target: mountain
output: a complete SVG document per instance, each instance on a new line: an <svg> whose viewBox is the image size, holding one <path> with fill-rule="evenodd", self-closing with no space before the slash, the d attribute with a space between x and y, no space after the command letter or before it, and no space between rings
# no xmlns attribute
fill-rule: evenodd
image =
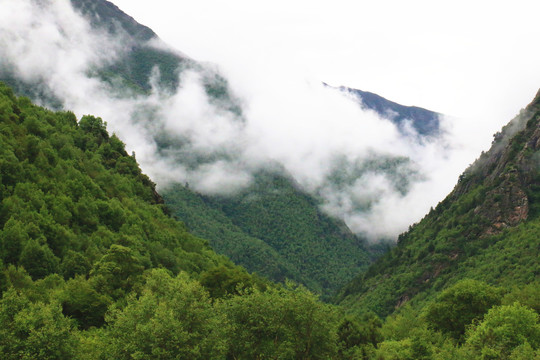
<svg viewBox="0 0 540 360"><path fill-rule="evenodd" d="M70 0L72 5L89 19L93 27L103 29L112 35L116 35L120 33L124 33L130 37L134 44L142 44L152 39L157 39L158 36L149 28L137 22L130 16L125 13L112 3L104 0L97 0L93 1L87 0Z"/></svg>
<svg viewBox="0 0 540 360"><path fill-rule="evenodd" d="M227 80L212 69L165 45L161 45L161 40L151 29L137 22L111 2L104 0L70 0L73 7L77 10L89 21L93 28L106 32L114 38L123 42L130 49L111 64L96 70L95 76L108 83L114 91L122 93L128 89L137 93L147 94L151 91L152 87L157 85L172 92L176 91L180 85L180 74L188 70L195 71L201 75L206 94L228 110L240 115L241 111L240 105L228 87ZM152 77L158 75L158 84L152 84Z"/></svg>
<svg viewBox="0 0 540 360"><path fill-rule="evenodd" d="M319 209L322 201L300 187L289 174L280 171L259 171L252 185L239 193L230 195L204 195L194 190L197 182L186 188L184 181L168 180L161 193L172 212L197 235L206 238L215 249L248 269L276 281L294 280L319 293L329 296L370 263L371 256L363 239L353 234L341 220L331 218ZM156 154L165 160L172 173L178 169L196 172L216 164L231 162L237 155L234 149L198 150L186 129L187 135L169 130L171 126L177 126L178 119L163 120L168 116L160 107L162 103L170 102L176 92L182 91L193 74L199 79L206 98L215 118L225 117L240 128L244 122L241 104L230 89L225 79L210 66L200 63L164 45L151 29L138 23L110 2L103 0L71 0L74 9L86 19L97 36L98 45L91 50L105 54L103 59L84 68L84 81L99 82L99 96L105 96L104 101L119 100L114 105L124 109L125 103L135 103L121 120L137 130L126 131L126 137L136 132L146 132L151 146L156 148ZM58 91L52 84L56 81L29 77L16 71L17 63L0 67L0 80L6 81L19 94L28 96L55 109L62 109L66 100L64 90ZM107 46L119 49L106 56ZM69 32L61 27L61 33ZM161 96L156 104L155 96ZM79 48L72 50L78 54Z"/></svg>
<svg viewBox="0 0 540 360"><path fill-rule="evenodd" d="M478 279L493 285L509 287L516 286L521 287L538 280L540 269L538 240L540 233L540 154L540 96L536 95L532 103L498 133L494 137L491 149L480 156L461 176L453 191L420 221L399 237L398 245L369 268L367 272L354 280L342 290L338 302L344 306L361 311L370 310L385 316L408 304L419 307L432 300L444 289L462 279Z"/></svg>
<svg viewBox="0 0 540 360"><path fill-rule="evenodd" d="M358 102L363 108L375 111L379 115L392 121L403 131L407 131L405 126L411 126L420 136L436 136L440 134L440 117L442 114L414 106L405 106L391 101L377 94L356 89L341 86L336 89L356 98Z"/></svg>
<svg viewBox="0 0 540 360"><path fill-rule="evenodd" d="M18 98L0 83L0 320L0 356L4 359L128 359L139 358L242 359L267 358L300 359L469 359L473 358L532 359L540 355L538 236L540 230L538 204L538 155L540 140L540 97L497 136L493 148L466 172L449 199L401 238L399 246L367 272L362 281L370 288L359 297L350 292L340 308L319 302L313 294L291 283L281 287L252 275L211 250L207 242L188 233L184 225L168 216L151 180L141 172L134 157L127 154L119 138L108 133L102 119L88 115L78 119L69 111L54 112L34 105L25 97ZM411 277L416 288L409 288L410 299L383 322L371 312L359 313L359 302L386 300L382 295L401 295L396 285L406 287ZM439 266L419 283L407 271L439 261ZM433 249L422 255L426 234L435 234ZM460 232L467 236L477 234L466 247L455 235ZM232 205L233 210L248 217L237 204L223 204L222 209ZM378 309L373 301L364 308Z"/></svg>
<svg viewBox="0 0 540 360"><path fill-rule="evenodd" d="M327 295L336 290L360 271L364 270L371 261L368 247L361 238L354 235L344 223L325 214L320 209L316 199L300 189L291 178L274 171L262 171L255 175L254 183L234 196L212 196L196 194L184 186L177 185L164 191L163 196L171 211L181 219L196 234L210 240L213 247L219 252L227 255L235 262L244 266L248 269L268 276L275 281L283 281L287 278L304 284L314 291Z"/></svg>
<svg viewBox="0 0 540 360"><path fill-rule="evenodd" d="M129 155L119 135L110 134L103 119L91 115L77 116L68 110L52 111L52 107L92 105L106 112L109 118L126 122L125 141L145 142L167 158L151 158L172 177L194 169L234 158L234 151L200 151L189 136L172 132L163 119L162 104L175 99L171 89L181 90L188 80L182 74L196 74L199 93L190 99L208 98L218 119L231 117L239 127L245 120L236 99L218 73L156 43L158 38L106 1L78 2L79 10L89 15L99 36L92 40L82 36L88 29L80 17L72 17L66 1L9 0L8 5L30 4L31 22L14 38L3 23L0 33L0 55L15 50L38 50L37 67L27 66L32 57L0 57L1 76L50 107L39 107L0 83L0 358L5 359L271 359L532 359L540 357L539 196L540 95L495 137L493 147L464 172L451 194L400 238L397 246L367 269L366 244L342 223L321 212L321 193L308 193L278 164L256 169L246 185L227 194L193 192L209 173L189 181L172 181L164 193L141 170L134 154ZM414 174L407 157L374 155L348 167L347 158L337 156L330 180L333 187L345 188L366 172L387 173L400 194L406 194ZM322 303L313 293L294 283L277 284L250 273L212 250L220 247L281 281L288 276L326 295L356 272L366 270L342 290L334 305ZM84 40L128 44L102 58L108 47L85 47ZM50 58L39 44L50 41L65 57ZM80 66L81 54L96 50L98 61ZM67 73L30 71L51 63ZM28 30L44 30L35 43L26 38ZM367 197L354 206L369 207L374 197ZM160 67L172 58L175 69ZM10 41L23 41L23 47L10 47ZM176 62L191 65L183 73ZM192 102L208 110L208 102ZM230 186L218 177L218 186ZM74 101L95 97L95 102ZM53 18L53 24L39 22Z"/></svg>
<svg viewBox="0 0 540 360"><path fill-rule="evenodd" d="M223 76L211 65L198 62L164 44L151 29L140 24L107 0L71 0L75 12L70 13L58 2L37 3L30 0L23 1L34 5L33 23L24 25L23 18L15 24L14 36L2 39L0 62L0 79L4 80L18 92L53 109L72 108L79 114L101 111L110 128L134 151L142 167L153 175L167 206L196 235L206 238L213 248L249 270L277 281L292 279L325 296L329 296L363 270L380 254L380 246L371 247L365 239L368 235L375 240L392 241L393 234L384 225L393 219L373 220L373 212L384 212L395 218L393 212L386 211L384 197L393 203L405 201L418 183L428 179L413 159L383 145L377 151L370 148L348 151L332 151L316 186L305 180L301 183L275 159L265 159L253 165L251 149L242 147L253 140L247 134L251 129L244 115L242 100L236 97ZM419 134L428 134L411 149L417 154L421 142L428 143L437 141L435 134L438 124L434 113L404 107L376 96L362 93L364 102L386 117L390 114L404 132L412 121ZM22 32L30 42L46 43L47 56L41 49L35 54L16 36ZM41 60L34 63L21 59L50 58L50 68L43 69ZM394 129L387 119L376 119L379 124L384 123L392 134ZM10 50L20 48L31 53L11 55ZM404 147L411 143L405 133ZM370 228L383 229L369 234Z"/></svg>
<svg viewBox="0 0 540 360"><path fill-rule="evenodd" d="M1 84L2 104L2 143L0 208L1 250L4 265L23 266L34 280L56 273L62 274L68 278L77 275L88 276L93 265L112 251L129 251L128 261L134 261L137 265L126 263L138 272L151 267L161 267L173 273L184 271L191 273L221 265L232 266L229 260L214 253L206 242L188 233L183 225L167 217L161 196L155 190L155 184L141 172L135 159L126 152L123 143L114 135L109 135L101 118L86 116L79 120L69 111L55 112L35 106L27 98L14 96L12 90Z"/></svg>
<svg viewBox="0 0 540 360"><path fill-rule="evenodd" d="M199 359L308 358L317 359L332 358L337 355L339 314L336 309L317 300L316 296L301 287L290 285L278 286L248 273L211 249L208 242L189 233L183 224L168 215L154 184L140 169L134 157L127 154L119 138L109 134L102 119L89 115L78 119L69 111L54 112L32 104L28 98L14 96L13 91L0 82L0 359L89 359L180 358Z"/></svg>

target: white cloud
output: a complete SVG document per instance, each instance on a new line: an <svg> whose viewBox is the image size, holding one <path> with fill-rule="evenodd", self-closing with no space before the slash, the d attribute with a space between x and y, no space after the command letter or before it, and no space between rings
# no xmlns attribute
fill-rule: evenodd
<svg viewBox="0 0 540 360"><path fill-rule="evenodd" d="M219 68L225 72L233 90L245 105L243 118L209 101L201 81L202 73L187 71L181 74L179 90L173 95L155 85L150 96L112 97L103 84L87 75L96 67L113 60L126 50L125 41L115 41L105 34L90 31L89 26L69 5L67 0L37 2L29 0L3 0L0 4L0 59L13 65L18 73L28 79L42 79L65 106L80 115L91 113L102 117L127 145L128 151L135 151L143 170L162 186L172 182L189 183L191 188L210 194L231 193L250 183L253 171L278 163L306 190L323 197L325 210L344 219L354 231L367 234L370 238L393 237L416 221L449 192L463 170L489 142L493 130L485 130L483 122L465 122L458 119L441 119L446 134L442 140L419 143L414 136L405 136L389 121L378 117L374 112L362 110L358 104L337 91L323 87L313 68L320 56L323 60L336 59L335 48L304 48L304 43L342 44L351 45L357 40L367 62L357 64L359 73L364 73L376 56L383 63L391 62L389 56L397 57L403 48L387 50L388 44L375 44L374 33L385 30L385 24L376 23L367 13L347 13L339 33L343 38L335 38L335 19L342 19L340 11L347 8L344 2L319 7L314 3L314 13L295 3L283 14L281 1L261 8L251 3L244 3L241 27L235 28L234 16L227 22L212 14L228 15L236 3L197 3L196 7L216 6L216 12L197 13L217 22L209 29L177 29L177 33L197 40L212 35L217 58L224 56ZM355 175L355 171L376 156L390 159L409 158L409 162L395 164L392 171L369 169ZM352 33L353 21L356 15L375 27L361 36ZM159 148L155 139L164 136L176 141L176 145L167 149ZM339 186L329 180L337 171L353 177ZM388 14L387 20L404 21L397 14ZM418 24L411 24L415 34L425 29ZM428 42L436 51L441 51L437 44ZM380 48L382 54L375 54L373 46ZM170 12L160 11L161 16L168 17ZM219 52L229 48L227 57ZM163 43L156 42L153 46L166 47ZM405 177L411 183L399 184ZM383 9L370 9L378 14ZM432 18L428 23L438 26ZM224 30L216 33L216 27ZM176 13L183 19L185 14Z"/></svg>

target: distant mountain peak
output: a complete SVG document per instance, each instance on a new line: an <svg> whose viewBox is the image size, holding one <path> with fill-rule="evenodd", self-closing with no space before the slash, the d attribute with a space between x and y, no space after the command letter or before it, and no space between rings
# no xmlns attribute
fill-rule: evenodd
<svg viewBox="0 0 540 360"><path fill-rule="evenodd" d="M94 27L105 29L112 34L117 34L120 29L126 32L136 40L144 42L158 37L153 30L139 23L112 3L105 0L71 0L73 7L82 13L91 22Z"/></svg>
<svg viewBox="0 0 540 360"><path fill-rule="evenodd" d="M323 82L324 86L330 87L346 93L357 98L362 108L374 111L380 116L390 120L398 126L401 130L405 131L406 124L410 124L419 135L424 136L436 136L440 134L440 117L442 114L419 107L415 106L405 106L389 100L379 95L374 93L351 88L345 86L333 87Z"/></svg>

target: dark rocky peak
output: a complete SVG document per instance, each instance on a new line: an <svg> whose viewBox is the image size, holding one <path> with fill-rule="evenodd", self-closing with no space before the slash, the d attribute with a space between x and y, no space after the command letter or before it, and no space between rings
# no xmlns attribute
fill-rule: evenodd
<svg viewBox="0 0 540 360"><path fill-rule="evenodd" d="M417 133L421 136L437 136L440 132L440 117L442 114L419 107L413 106L405 106L389 100L377 94L357 89L350 88L343 86L336 88L337 89L355 97L362 108L374 111L380 116L390 120L398 126L403 131L407 132L406 125L412 126Z"/></svg>
<svg viewBox="0 0 540 360"><path fill-rule="evenodd" d="M113 35L118 35L122 33L128 34L132 39L138 42L145 42L158 36L149 28L140 24L131 17L125 13L112 3L105 0L71 0L73 7L79 11L87 18L88 18L93 26L97 28L103 29Z"/></svg>

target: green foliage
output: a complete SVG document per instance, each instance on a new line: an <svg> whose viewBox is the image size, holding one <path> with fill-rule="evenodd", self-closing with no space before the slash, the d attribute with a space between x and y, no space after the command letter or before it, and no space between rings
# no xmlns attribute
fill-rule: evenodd
<svg viewBox="0 0 540 360"><path fill-rule="evenodd" d="M163 266L177 272L183 270L200 272L227 261L213 253L203 241L188 234L183 226L165 215L160 206L152 205L162 201L155 193L154 185L140 170L134 158L127 154L122 143L115 135L109 136L104 122L99 118L85 115L79 122L71 112L53 112L32 105L26 98L15 98L8 88L1 86L0 141L1 196L0 201L0 257L5 264L22 265L35 280L60 271L68 279L78 274L88 276L93 267L97 285L99 277L104 285L98 289L105 292L105 287L114 288L119 297L133 286L133 277L119 281L122 270L109 268L115 281L106 280L106 268L115 261L108 261L116 246L123 246L130 249L139 263L139 274L145 268ZM157 243L160 248L160 255L150 256ZM101 259L102 264L93 264ZM120 271L116 280L116 270Z"/></svg>
<svg viewBox="0 0 540 360"><path fill-rule="evenodd" d="M250 271L256 272L270 279L282 282L288 279L303 283L307 282L298 272L295 266L289 262L273 248L262 240L249 235L236 225L232 221L226 214L212 206L203 197L184 186L176 185L164 190L163 197L173 213L185 222L189 229L199 236L209 240L217 252L225 254L235 262L244 266Z"/></svg>
<svg viewBox="0 0 540 360"><path fill-rule="evenodd" d="M266 291L262 292L256 289L241 296L233 297L219 304L220 311L224 312L231 325L229 333L230 340L228 357L236 359L262 359L267 358L290 359L326 359L334 357L336 353L337 327L337 313L331 306L320 303L313 294L301 287L291 288L286 289L282 288L270 288Z"/></svg>
<svg viewBox="0 0 540 360"><path fill-rule="evenodd" d="M472 349L477 359L508 359L522 354L527 350L523 347L526 343L534 350L538 349L540 345L540 326L538 314L529 308L518 304L512 305L503 305L492 309L487 313L482 322L475 326L471 327L467 333L466 345ZM515 350L520 346L520 350Z"/></svg>
<svg viewBox="0 0 540 360"><path fill-rule="evenodd" d="M515 287L508 293L503 297L502 302L503 305L511 305L517 303L528 307L540 314L540 281L537 280L524 286L519 287Z"/></svg>
<svg viewBox="0 0 540 360"><path fill-rule="evenodd" d="M287 278L301 283L310 289L328 297L338 288L367 266L369 259L365 243L351 233L346 226L322 213L316 200L294 185L292 179L278 172L262 171L256 175L253 184L239 193L229 196L202 196L195 194L187 187L175 186L164 191L164 197L174 213L185 221L187 225L197 234L210 240L216 250L225 254L234 261L273 280L282 282Z"/></svg>
<svg viewBox="0 0 540 360"><path fill-rule="evenodd" d="M540 351L538 350L535 352L531 346L527 341L523 344L513 349L509 357L510 360L529 360L533 359L536 360L540 359Z"/></svg>
<svg viewBox="0 0 540 360"><path fill-rule="evenodd" d="M108 316L109 327L108 336L106 358L115 359L221 359L226 349L226 340L225 336L226 326L220 315L213 310L211 302L203 287L183 273L173 279L165 270L155 270L147 274L145 283L140 297L130 296L126 308L114 310Z"/></svg>
<svg viewBox="0 0 540 360"><path fill-rule="evenodd" d="M64 277L66 279L75 277L77 275L83 275L85 276L89 274L91 267L90 261L82 253L76 252L72 250L68 250L66 253L60 266L60 270Z"/></svg>
<svg viewBox="0 0 540 360"><path fill-rule="evenodd" d="M213 252L206 241L188 233L184 225L166 215L153 183L141 172L134 158L127 154L121 141L106 132L106 125L100 118L85 116L78 124L74 114L67 112L53 112L32 105L27 99L14 97L10 90L0 84L0 271L0 291L4 294L0 304L0 357L4 359L201 359L252 358L319 359L337 358L339 313L333 306L321 303L315 295L301 287L276 285L253 275ZM374 347L378 324L371 319L357 326L370 330L368 343ZM268 252L263 251L257 258L263 260Z"/></svg>
<svg viewBox="0 0 540 360"><path fill-rule="evenodd" d="M102 258L95 263L90 275L100 293L106 294L116 299L120 297L131 290L136 283L138 283L144 269L141 261L137 256L132 249L124 246L114 244Z"/></svg>
<svg viewBox="0 0 540 360"><path fill-rule="evenodd" d="M22 249L23 245L28 241L29 237L22 223L12 218L10 218L4 225L4 229L0 234L0 238L2 242L2 257L6 264L15 264L18 262Z"/></svg>
<svg viewBox="0 0 540 360"><path fill-rule="evenodd" d="M223 298L232 295L238 295L247 289L249 289L257 286L260 289L267 288L262 279L258 279L254 276L249 275L244 269L238 267L230 268L223 266L216 267L202 273L199 280L202 286L204 286L212 298Z"/></svg>
<svg viewBox="0 0 540 360"><path fill-rule="evenodd" d="M400 236L398 246L380 258L366 273L355 279L344 288L339 297L340 301L354 301L354 294L366 292L366 299L360 303L356 302L354 306L362 305L362 310L372 310L382 316L388 315L403 299L409 299L418 293L435 286L441 286L445 283L441 278L450 272L463 257L475 255L484 247L485 243L477 238L481 229L477 226L483 222L474 212L475 205L482 201L486 190L479 186L466 195L455 202L445 211L440 209L447 204L442 203L421 222L410 229L410 231ZM372 284L378 284L375 288Z"/></svg>
<svg viewBox="0 0 540 360"><path fill-rule="evenodd" d="M47 304L42 302L33 303L23 295L19 295L15 289L10 289L4 295L0 303L0 357L7 360L16 359L30 360L37 359L66 359L74 357L76 346L75 332L72 321L62 315L60 304L56 303Z"/></svg>
<svg viewBox="0 0 540 360"><path fill-rule="evenodd" d="M337 331L338 341L338 353L341 359L369 359L373 354L378 343L383 340L380 329L382 324L381 320L374 314L369 313L361 317L348 316L342 319Z"/></svg>
<svg viewBox="0 0 540 360"><path fill-rule="evenodd" d="M98 292L95 287L92 281L85 280L81 275L67 281L60 296L62 304L63 314L77 321L81 329L87 329L93 326L98 328L104 324L104 316L109 306L112 302L111 298Z"/></svg>
<svg viewBox="0 0 540 360"><path fill-rule="evenodd" d="M400 341L393 340L389 340L384 342L380 344L376 352L375 357L376 359L393 360L416 360L413 354L412 347L412 343L411 339L398 340Z"/></svg>
<svg viewBox="0 0 540 360"><path fill-rule="evenodd" d="M19 264L24 267L33 279L39 279L51 274L58 272L58 260L47 245L40 245L36 240L29 240L26 244L20 256Z"/></svg>
<svg viewBox="0 0 540 360"><path fill-rule="evenodd" d="M458 341L464 334L467 326L471 324L475 321L481 320L484 314L492 307L500 304L502 295L502 290L479 281L466 279L459 282L445 290L438 296L436 300L427 307L425 316L427 321L430 326L437 330L447 333Z"/></svg>
<svg viewBox="0 0 540 360"><path fill-rule="evenodd" d="M413 336L422 336L427 332L429 332L427 323L419 311L408 304L398 310L393 314L387 317L381 329L381 333L384 339L389 340L403 340Z"/></svg>
<svg viewBox="0 0 540 360"><path fill-rule="evenodd" d="M191 60L185 59L172 52L148 46L136 46L128 54L111 66L100 70L99 74L101 79L108 82L112 85L116 82L121 82L122 88L144 93L151 91L152 80L161 86L173 91L179 84L179 73L183 68L191 65ZM153 75L157 78L152 79Z"/></svg>

